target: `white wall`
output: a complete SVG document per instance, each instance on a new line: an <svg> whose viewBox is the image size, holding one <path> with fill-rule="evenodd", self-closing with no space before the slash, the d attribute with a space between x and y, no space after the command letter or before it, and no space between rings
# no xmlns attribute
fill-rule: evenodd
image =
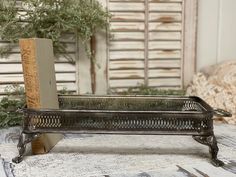
<svg viewBox="0 0 236 177"><path fill-rule="evenodd" d="M199 70L206 66L214 64L227 60L236 60L236 0L199 0L198 13L198 25L197 56L197 69Z"/></svg>

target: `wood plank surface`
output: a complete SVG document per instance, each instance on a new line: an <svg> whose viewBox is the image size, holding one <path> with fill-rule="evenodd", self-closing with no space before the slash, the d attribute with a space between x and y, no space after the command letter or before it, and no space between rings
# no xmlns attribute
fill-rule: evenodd
<svg viewBox="0 0 236 177"><path fill-rule="evenodd" d="M110 79L122 79L129 78L127 79L131 78L135 79L140 78L144 78L144 71L142 70L111 70L110 73Z"/></svg>
<svg viewBox="0 0 236 177"><path fill-rule="evenodd" d="M134 2L131 3L127 2L110 2L109 5L109 11L112 12L133 12L131 11L137 12L144 11L145 7L144 8L144 3L140 2L141 3L137 2L138 3Z"/></svg>
<svg viewBox="0 0 236 177"><path fill-rule="evenodd" d="M166 50L164 49L169 50L179 50L183 47L182 46L180 41L150 41L149 44L149 50L157 50L159 49Z"/></svg>
<svg viewBox="0 0 236 177"><path fill-rule="evenodd" d="M146 0L108 0L111 2L144 2Z"/></svg>
<svg viewBox="0 0 236 177"><path fill-rule="evenodd" d="M172 3L181 2L185 1L183 0L147 0L150 2L156 2L161 3L159 2L166 3L171 3L174 2Z"/></svg>
<svg viewBox="0 0 236 177"><path fill-rule="evenodd" d="M165 76L165 78L178 77L180 78L181 76L181 70L179 69L149 69L148 73L149 72L148 76L149 74L149 78L153 78L160 77L164 78Z"/></svg>
<svg viewBox="0 0 236 177"><path fill-rule="evenodd" d="M153 69L164 68L180 68L181 66L181 60L149 60L149 69Z"/></svg>
<svg viewBox="0 0 236 177"><path fill-rule="evenodd" d="M142 32L117 32L113 31L112 34L110 41L144 41L144 33Z"/></svg>
<svg viewBox="0 0 236 177"><path fill-rule="evenodd" d="M142 60L135 60L137 61L133 60L134 61L130 60L124 61L126 60L122 61L110 61L110 68L111 70L118 69L122 70L125 69L123 70L128 69L143 69L144 67L144 61Z"/></svg>
<svg viewBox="0 0 236 177"><path fill-rule="evenodd" d="M149 15L149 22L169 22L167 23L174 22L180 22L182 19L182 14L180 13L162 13L150 12Z"/></svg>
<svg viewBox="0 0 236 177"><path fill-rule="evenodd" d="M144 23L142 22L111 22L110 25L110 29L112 33L112 31L121 32L127 32L125 31L131 32L135 32L144 31Z"/></svg>
<svg viewBox="0 0 236 177"><path fill-rule="evenodd" d="M154 22L150 22L149 25L149 31L152 31L150 32L155 31L181 31L182 29L182 24L180 23L170 23Z"/></svg>
<svg viewBox="0 0 236 177"><path fill-rule="evenodd" d="M122 60L126 59L124 60L128 59L133 60L133 59L135 60L140 59L144 59L144 51L110 51L109 53L111 62L113 60Z"/></svg>
<svg viewBox="0 0 236 177"><path fill-rule="evenodd" d="M155 40L163 41L176 40L181 40L181 32L149 32L149 39L150 41Z"/></svg>
<svg viewBox="0 0 236 177"><path fill-rule="evenodd" d="M23 73L21 74L1 74L0 77L0 84L5 84L9 82L15 83L16 81L19 82L23 83L24 81L23 77ZM75 73L56 73L56 77L57 83L64 82L75 82Z"/></svg>
<svg viewBox="0 0 236 177"><path fill-rule="evenodd" d="M149 11L152 12L158 11L169 12L181 12L182 10L182 4L180 3L157 3L159 2L155 3L151 2L149 4Z"/></svg>
<svg viewBox="0 0 236 177"><path fill-rule="evenodd" d="M118 87L121 88L123 83L126 85L123 87L130 87L125 81L126 78L128 83L128 81L132 80L131 87L135 87L136 81L132 79L145 78L145 84L151 82L148 86L168 87L166 86L176 87L180 86L179 82L182 76L181 64L183 55L182 54L183 15L183 4L182 0L147 0L149 2L112 0L109 4L110 11L113 15L111 22L111 37L109 40L109 79L112 80L112 88ZM156 78L163 78L172 79L178 77L178 81L174 80L173 85L169 84L166 85L163 80L152 80ZM115 80L119 83L115 84Z"/></svg>
<svg viewBox="0 0 236 177"><path fill-rule="evenodd" d="M22 67L21 63L14 64L8 63L4 64L1 64L1 67L0 74L2 73L6 74L4 73L22 73L23 71L22 72ZM57 63L56 62L55 67L56 72L75 72L75 68L73 64L67 63Z"/></svg>
<svg viewBox="0 0 236 177"><path fill-rule="evenodd" d="M111 41L110 44L110 49L111 51L116 50L124 51L129 50L144 50L144 42L140 41Z"/></svg>
<svg viewBox="0 0 236 177"><path fill-rule="evenodd" d="M134 22L136 21L141 22L139 21L143 22L145 20L144 18L145 14L141 12L142 13L132 12L115 12L111 14L113 15L112 16L111 20L112 22L116 21L120 21L123 22L127 21L130 22L128 21Z"/></svg>
<svg viewBox="0 0 236 177"><path fill-rule="evenodd" d="M181 51L179 50L151 50L153 51L149 51L149 59L180 59L181 57Z"/></svg>

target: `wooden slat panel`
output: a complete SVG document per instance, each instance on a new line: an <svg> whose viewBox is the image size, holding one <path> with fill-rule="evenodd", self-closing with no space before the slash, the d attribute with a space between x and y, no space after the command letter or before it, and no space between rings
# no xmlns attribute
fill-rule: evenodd
<svg viewBox="0 0 236 177"><path fill-rule="evenodd" d="M67 91L75 91L76 89L76 84L74 83L57 83L57 90L63 90L61 89L66 88ZM4 92L7 86L11 86L8 84L4 85L0 85L0 93L1 95L5 93ZM19 86L24 86L24 84L19 84Z"/></svg>
<svg viewBox="0 0 236 177"><path fill-rule="evenodd" d="M108 0L111 2L144 2L146 0Z"/></svg>
<svg viewBox="0 0 236 177"><path fill-rule="evenodd" d="M67 71L72 72L76 72L75 69L75 65L68 63L56 63L55 66L55 71L57 72L61 71L59 72L69 72Z"/></svg>
<svg viewBox="0 0 236 177"><path fill-rule="evenodd" d="M144 84L144 80L142 79L126 79L124 80L110 80L110 87L114 87L112 88L117 87L136 87L141 85Z"/></svg>
<svg viewBox="0 0 236 177"><path fill-rule="evenodd" d="M74 43L65 43L67 47L66 48L66 52L70 52L68 53L74 52L75 54L76 50L76 47ZM20 53L20 49L18 45L17 43L10 53ZM0 43L0 46L3 47L7 45L6 43Z"/></svg>
<svg viewBox="0 0 236 177"><path fill-rule="evenodd" d="M156 79L149 79L149 85L152 86L158 86L156 87L163 86L181 86L181 79L179 78L160 78Z"/></svg>
<svg viewBox="0 0 236 177"><path fill-rule="evenodd" d="M138 87L142 84L144 84L145 72L144 70L145 66L144 60L133 60L136 59L145 59L145 52L144 40L148 39L148 66L147 70L149 86L154 87L160 87L179 88L181 85L181 63L182 55L181 51L182 47L182 13L182 0L149 0L149 14L144 15L145 9L141 7L146 3L138 3L134 0L130 3L124 2L132 0L109 0L117 3L110 3L111 7L111 10L114 14L111 24L111 32L114 34L110 41L109 72L109 83L111 88L117 88ZM148 31L146 38L144 33L145 29L145 17L147 17ZM113 4L123 3L118 7ZM143 50L141 51L126 51L128 50ZM135 3L135 6L130 5Z"/></svg>
<svg viewBox="0 0 236 177"><path fill-rule="evenodd" d="M119 79L123 78L124 80L124 78L135 79L140 78L144 78L144 71L142 70L111 70L109 75L110 77L110 79Z"/></svg>
<svg viewBox="0 0 236 177"><path fill-rule="evenodd" d="M57 90L67 89L65 90L69 91L75 91L77 88L76 83L57 83Z"/></svg>
<svg viewBox="0 0 236 177"><path fill-rule="evenodd" d="M126 41L128 42L124 41L125 42L121 41L123 42L119 41L112 41L114 42L110 42L110 50L125 50L123 51L133 49L138 50L136 49L144 50L144 42L136 41Z"/></svg>
<svg viewBox="0 0 236 177"><path fill-rule="evenodd" d="M149 78L162 77L168 77L166 78L171 77L181 77L181 70L179 69L150 69L149 72Z"/></svg>
<svg viewBox="0 0 236 177"><path fill-rule="evenodd" d="M153 69L164 68L180 68L181 66L181 61L179 60L150 60L149 63L149 69Z"/></svg>
<svg viewBox="0 0 236 177"><path fill-rule="evenodd" d="M110 69L122 70L123 68L123 70L128 69L144 69L144 61L110 61Z"/></svg>
<svg viewBox="0 0 236 177"><path fill-rule="evenodd" d="M182 16L181 13L158 13L152 12L150 13L149 14L149 21L154 22L152 21L157 22L155 21L160 22L172 22L181 21L182 19L181 20Z"/></svg>
<svg viewBox="0 0 236 177"><path fill-rule="evenodd" d="M111 21L110 26L111 31L123 32L128 31L133 31L131 32L140 31L144 31L144 23L140 22L112 22Z"/></svg>
<svg viewBox="0 0 236 177"><path fill-rule="evenodd" d="M112 13L113 11L116 12L120 12L124 11L122 12L130 11L128 12L137 11L144 11L145 7L144 8L144 3L140 2L141 3L136 2L138 3L135 3L131 2L133 3L125 2L126 3L122 2L110 2L109 5L109 9Z"/></svg>
<svg viewBox="0 0 236 177"><path fill-rule="evenodd" d="M0 67L0 73L22 73L22 65L20 64L1 64ZM71 64L67 63L57 63L56 65L55 63L55 68L56 72L66 72L70 71L71 72L75 72L75 66Z"/></svg>
<svg viewBox="0 0 236 177"><path fill-rule="evenodd" d="M21 61L21 57L20 53L15 53L17 54L12 54L8 56L10 57L4 57L0 59L0 64L3 63L9 63L13 62L11 63L19 62ZM56 58L55 56L55 61L62 62L68 62L68 61L64 56L60 55L60 56ZM69 56L73 59L75 60L76 58L75 54L68 54L68 56Z"/></svg>
<svg viewBox="0 0 236 177"><path fill-rule="evenodd" d="M124 41L124 40L128 41L139 40L144 40L144 33L142 32L131 32L133 33L127 32L112 32L112 36L111 41L116 40L114 41L120 40Z"/></svg>
<svg viewBox="0 0 236 177"><path fill-rule="evenodd" d="M150 22L149 25L149 31L181 31L182 29L182 24L180 23L160 23Z"/></svg>
<svg viewBox="0 0 236 177"><path fill-rule="evenodd" d="M152 50L154 51L149 51L149 59L169 59L167 58L172 59L180 59L181 57L181 51L179 50L157 50L159 51Z"/></svg>
<svg viewBox="0 0 236 177"><path fill-rule="evenodd" d="M179 41L150 41L149 44L149 50L153 50L154 48L154 50L159 49L181 49L182 45L181 47L181 42Z"/></svg>
<svg viewBox="0 0 236 177"><path fill-rule="evenodd" d="M76 73L56 73L56 78L57 82L75 82L76 80Z"/></svg>
<svg viewBox="0 0 236 177"><path fill-rule="evenodd" d="M144 51L110 51L110 60L114 60L125 59L144 59Z"/></svg>
<svg viewBox="0 0 236 177"><path fill-rule="evenodd" d="M23 74L1 74L0 77L0 84L8 82L18 82L16 81L22 82L24 81L23 76ZM75 80L75 73L56 73L56 78L57 82L75 82L76 78Z"/></svg>
<svg viewBox="0 0 236 177"><path fill-rule="evenodd" d="M149 2L149 11L151 12L156 11L171 12L169 11L177 12L181 12L182 8L182 4L180 3L155 3L151 2L150 4Z"/></svg>
<svg viewBox="0 0 236 177"><path fill-rule="evenodd" d="M1 64L0 67L0 73L20 73L18 72L22 73L22 65L20 64Z"/></svg>
<svg viewBox="0 0 236 177"><path fill-rule="evenodd" d="M184 0L149 0L149 2L161 2L165 3L176 2L182 2Z"/></svg>
<svg viewBox="0 0 236 177"><path fill-rule="evenodd" d="M144 13L132 13L118 12L114 12L113 14L112 12L112 16L111 21L120 21L124 22L126 21L130 22L139 21L144 21Z"/></svg>
<svg viewBox="0 0 236 177"><path fill-rule="evenodd" d="M150 32L149 35L149 39L152 40L181 40L181 32Z"/></svg>

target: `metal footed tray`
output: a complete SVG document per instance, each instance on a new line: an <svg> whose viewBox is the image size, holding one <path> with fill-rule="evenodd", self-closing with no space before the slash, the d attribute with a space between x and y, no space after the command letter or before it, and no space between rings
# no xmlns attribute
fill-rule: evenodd
<svg viewBox="0 0 236 177"><path fill-rule="evenodd" d="M206 103L201 99L197 97L177 97L155 96L80 96L71 95L67 96L59 96L60 109L24 109L23 112L24 116L23 127L23 131L18 146L20 155L12 160L19 163L22 159L25 151L26 144L30 142L42 133L101 133L124 134L154 134L177 135L192 135L195 140L202 144L209 146L212 161L215 166L222 166L223 162L217 159L218 148L215 136L213 130L213 115L216 114L223 116L230 116L230 113L222 110L214 110Z"/></svg>

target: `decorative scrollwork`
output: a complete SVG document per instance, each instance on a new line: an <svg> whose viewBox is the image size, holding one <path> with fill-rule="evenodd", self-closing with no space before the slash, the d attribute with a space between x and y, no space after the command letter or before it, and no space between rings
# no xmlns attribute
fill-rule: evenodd
<svg viewBox="0 0 236 177"><path fill-rule="evenodd" d="M217 158L217 156L219 149L217 145L217 143L216 139L214 135L209 135L211 136L193 136L193 139L200 143L204 145L207 145L209 147L209 151L211 156L211 161L213 165L219 167L219 166L223 166L224 164L224 162L223 162Z"/></svg>
<svg viewBox="0 0 236 177"><path fill-rule="evenodd" d="M26 145L36 138L40 136L39 132L38 134L26 134L22 132L19 138L19 142L18 143L17 148L19 152L19 155L11 160L15 163L20 163L23 159L24 153L25 155Z"/></svg>

